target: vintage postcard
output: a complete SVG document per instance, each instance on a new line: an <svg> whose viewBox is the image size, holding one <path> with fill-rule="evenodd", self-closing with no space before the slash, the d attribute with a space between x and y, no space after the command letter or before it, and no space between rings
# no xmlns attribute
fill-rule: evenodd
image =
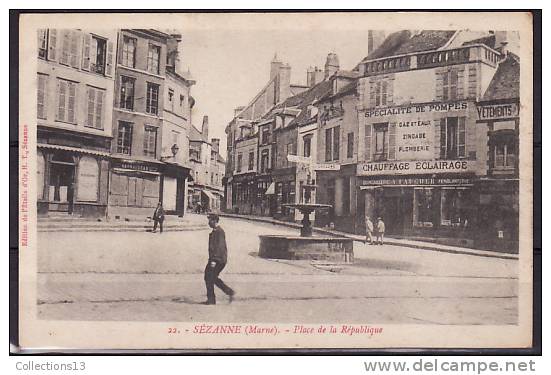
<svg viewBox="0 0 551 375"><path fill-rule="evenodd" d="M21 14L19 23L20 235L20 344L22 349L219 349L526 348L532 346L532 19L530 13L392 12L301 12L289 13Z"/></svg>

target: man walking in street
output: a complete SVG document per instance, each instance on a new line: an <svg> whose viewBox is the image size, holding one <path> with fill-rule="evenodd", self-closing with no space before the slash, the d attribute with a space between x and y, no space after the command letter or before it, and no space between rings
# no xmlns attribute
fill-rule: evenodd
<svg viewBox="0 0 551 375"><path fill-rule="evenodd" d="M369 216L366 216L366 242L367 242L371 245L373 245L373 234L374 226Z"/></svg>
<svg viewBox="0 0 551 375"><path fill-rule="evenodd" d="M208 246L209 258L204 272L204 276L207 292L207 301L202 304L209 305L216 305L216 298L214 290L214 285L220 288L225 294L229 296L229 302L232 303L235 292L220 279L219 275L226 265L227 261L227 248L224 231L219 225L219 216L216 214L208 214L208 225L212 228L212 232L209 235L209 242Z"/></svg>
<svg viewBox="0 0 551 375"><path fill-rule="evenodd" d="M380 245L382 245L384 244L384 240L385 224L383 221L384 220L380 217L378 217L377 222L377 234L376 243Z"/></svg>
<svg viewBox="0 0 551 375"><path fill-rule="evenodd" d="M163 231L163 223L165 214L161 202L159 202L155 210L153 215L154 225L152 232L155 234L156 230L158 223L160 227L160 233L164 232Z"/></svg>

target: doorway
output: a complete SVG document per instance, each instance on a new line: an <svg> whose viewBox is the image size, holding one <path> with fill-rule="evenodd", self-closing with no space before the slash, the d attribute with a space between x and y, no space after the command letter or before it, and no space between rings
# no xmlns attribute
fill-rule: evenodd
<svg viewBox="0 0 551 375"><path fill-rule="evenodd" d="M53 211L69 212L67 213L72 214L74 205L75 176L76 164L72 156L66 153L58 153L53 156L50 164L49 187L49 199L50 203L56 203L49 208Z"/></svg>

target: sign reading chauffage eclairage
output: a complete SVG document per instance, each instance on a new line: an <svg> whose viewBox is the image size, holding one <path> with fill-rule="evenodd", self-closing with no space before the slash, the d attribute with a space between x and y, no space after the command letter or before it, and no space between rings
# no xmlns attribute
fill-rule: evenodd
<svg viewBox="0 0 551 375"><path fill-rule="evenodd" d="M419 174L442 173L461 173L474 172L476 165L474 160L427 160L423 161L396 161L376 162L368 163L366 162L357 164L357 175L362 176L385 175L398 175Z"/></svg>

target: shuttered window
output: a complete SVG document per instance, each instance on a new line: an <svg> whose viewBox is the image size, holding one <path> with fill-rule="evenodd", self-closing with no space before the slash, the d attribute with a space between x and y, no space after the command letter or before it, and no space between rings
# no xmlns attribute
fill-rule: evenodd
<svg viewBox="0 0 551 375"><path fill-rule="evenodd" d="M46 119L47 115L46 99L47 87L48 76L43 74L38 74L37 81L37 117L40 119Z"/></svg>
<svg viewBox="0 0 551 375"><path fill-rule="evenodd" d="M151 126L146 125L144 131L144 155L147 156L155 158L156 154L157 132L157 127Z"/></svg>
<svg viewBox="0 0 551 375"><path fill-rule="evenodd" d="M466 156L466 140L465 117L449 117L441 119L440 130L440 138L441 146L440 159L452 159L461 158Z"/></svg>
<svg viewBox="0 0 551 375"><path fill-rule="evenodd" d="M388 143L388 159L391 160L395 160L396 158L396 123L391 123L389 124Z"/></svg>
<svg viewBox="0 0 551 375"><path fill-rule="evenodd" d="M57 103L56 120L61 122L76 123L76 114L77 92L77 83L60 79L59 78L57 85L57 96L58 98Z"/></svg>
<svg viewBox="0 0 551 375"><path fill-rule="evenodd" d="M103 119L104 107L105 91L103 90L92 87L88 87L87 104L87 118L85 126L94 128L99 129L103 129Z"/></svg>

